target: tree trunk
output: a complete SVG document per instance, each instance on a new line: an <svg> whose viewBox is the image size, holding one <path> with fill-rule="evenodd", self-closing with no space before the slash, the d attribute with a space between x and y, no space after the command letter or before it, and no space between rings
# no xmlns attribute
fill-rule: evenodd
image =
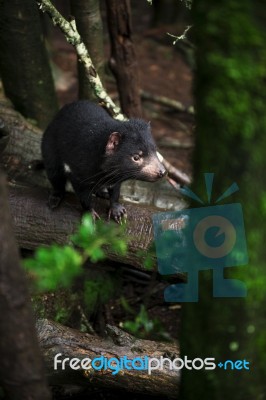
<svg viewBox="0 0 266 400"><path fill-rule="evenodd" d="M265 151L266 147L265 86L265 24L257 24L254 15L263 4L255 1L221 0L217 3L206 0L193 0L194 30L197 52L196 56L197 70L195 86L197 126L195 164L195 175L193 190L200 198L206 198L206 191L203 182L203 172L215 172L215 177L212 198L214 202L235 180L240 188L239 193L228 199L228 203L240 202L243 208L250 265L231 268L223 271L226 277L237 278L248 286L247 297L213 297L212 291L215 283L213 279L216 269L214 264L212 273L205 271L201 273L199 292L200 299L198 303L184 304L181 346L182 352L190 358L201 357L215 357L216 364L223 363L213 371L183 371L182 399L209 398L213 400L232 399L236 400L265 398L266 388L265 380L266 368L265 360L266 338L266 330L264 312L266 300L265 289L266 283L265 254L265 174L266 166ZM232 372L232 363L225 364L225 360L243 360ZM237 231L237 240L243 231ZM250 364L244 366L243 359ZM228 209L235 204L227 204ZM239 255L246 251L242 248Z"/></svg>
<svg viewBox="0 0 266 400"><path fill-rule="evenodd" d="M17 246L14 238L10 213L8 207L8 203L4 177L1 172L0 179L0 218L1 222L0 229L0 311L0 356L1 360L0 367L0 383L9 398L13 400L47 400L51 398L44 377L44 371L36 334L34 326L34 321L30 304L25 276L20 264Z"/></svg>
<svg viewBox="0 0 266 400"><path fill-rule="evenodd" d="M123 113L127 115L127 117L141 117L141 106L140 91L137 60L132 39L131 14L130 5L128 0L123 0L119 1L113 0L106 0L107 14L107 19L111 43L111 55L110 66L116 78L117 82L121 106Z"/></svg>
<svg viewBox="0 0 266 400"><path fill-rule="evenodd" d="M57 102L51 73L43 36L41 29L40 16L37 4L35 0L3 0L0 4L0 71L6 96L9 97L17 109L27 118L35 119L41 128L45 128L52 118L57 110Z"/></svg>
<svg viewBox="0 0 266 400"><path fill-rule="evenodd" d="M100 10L100 5L99 0L71 0L71 11L75 18L78 31L91 57L94 66L101 79L101 80L104 85L104 69L105 63L103 37L103 28ZM96 96L93 90L84 70L84 65L79 62L78 61L79 84L79 98L83 99L96 100Z"/></svg>

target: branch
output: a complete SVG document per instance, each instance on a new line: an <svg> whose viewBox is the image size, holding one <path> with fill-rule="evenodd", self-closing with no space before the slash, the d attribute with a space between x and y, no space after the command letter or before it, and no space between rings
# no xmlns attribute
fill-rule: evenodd
<svg viewBox="0 0 266 400"><path fill-rule="evenodd" d="M182 185L189 185L191 184L191 180L189 176L173 166L158 152L157 151L157 155L160 161L164 165L168 172L168 176L167 179L170 184L177 190L179 190L179 186L178 188L174 183L174 186L172 180L181 184Z"/></svg>
<svg viewBox="0 0 266 400"><path fill-rule="evenodd" d="M179 36L171 34L167 32L167 36L168 35L174 38L175 38L175 39L173 43L174 46L178 41L187 39L186 35L189 30L191 29L192 25L189 26L188 25L182 35Z"/></svg>
<svg viewBox="0 0 266 400"><path fill-rule="evenodd" d="M54 25L58 26L65 36L68 42L75 47L77 53L80 60L85 66L85 73L97 96L104 104L105 106L113 116L115 118L119 120L123 120L125 119L119 108L114 103L110 97L105 90L90 57L85 45L82 40L76 28L75 19L69 22L62 17L62 16L52 4L49 0L36 0L39 6L42 11L47 13L51 18Z"/></svg>
<svg viewBox="0 0 266 400"><path fill-rule="evenodd" d="M176 100L171 99L164 96L155 95L143 90L141 90L141 96L143 99L152 101L163 105L171 108L180 112L184 112L193 115L195 114L194 109L194 107L192 106L186 108L182 103Z"/></svg>

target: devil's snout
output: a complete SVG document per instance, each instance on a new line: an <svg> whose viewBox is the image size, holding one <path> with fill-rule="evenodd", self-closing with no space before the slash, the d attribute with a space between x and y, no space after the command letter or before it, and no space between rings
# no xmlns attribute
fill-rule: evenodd
<svg viewBox="0 0 266 400"><path fill-rule="evenodd" d="M161 166L158 173L159 177L162 178L167 175L167 171L162 164Z"/></svg>

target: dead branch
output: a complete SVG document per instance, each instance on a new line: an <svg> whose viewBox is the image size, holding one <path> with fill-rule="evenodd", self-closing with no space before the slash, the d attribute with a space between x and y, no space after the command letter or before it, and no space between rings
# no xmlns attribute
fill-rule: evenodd
<svg viewBox="0 0 266 400"><path fill-rule="evenodd" d="M194 106L186 107L180 102L176 100L171 99L164 96L155 95L143 90L141 90L141 97L146 100L152 101L171 108L179 112L184 112L189 114L194 115Z"/></svg>
<svg viewBox="0 0 266 400"><path fill-rule="evenodd" d="M166 160L164 158L158 151L157 154L157 155L159 159L163 164L167 170L168 172L168 178L169 178L180 184L185 185L189 185L191 184L191 180L189 176L178 169L172 165Z"/></svg>
<svg viewBox="0 0 266 400"><path fill-rule="evenodd" d="M54 25L58 26L65 36L68 42L75 47L78 56L80 60L85 67L85 74L87 78L92 86L99 99L103 102L105 106L113 116L117 119L123 120L125 118L121 113L119 108L115 105L110 97L105 90L90 57L89 53L76 28L75 20L74 19L69 22L63 18L61 14L57 10L49 0L36 0L41 10L49 15Z"/></svg>

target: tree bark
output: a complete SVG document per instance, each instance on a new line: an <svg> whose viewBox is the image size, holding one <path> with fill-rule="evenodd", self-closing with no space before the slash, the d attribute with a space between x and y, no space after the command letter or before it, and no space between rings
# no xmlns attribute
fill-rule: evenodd
<svg viewBox="0 0 266 400"><path fill-rule="evenodd" d="M0 3L0 72L6 96L10 98L16 108L27 118L35 119L41 128L46 127L56 112L58 106L52 77L41 28L40 16L36 2L33 0L5 0Z"/></svg>
<svg viewBox="0 0 266 400"><path fill-rule="evenodd" d="M173 344L156 342L137 339L115 327L107 325L108 340L92 335L79 332L48 320L40 320L37 324L37 328L41 347L45 358L50 384L57 385L68 384L84 386L90 385L112 389L120 389L124 391L139 393L157 396L167 396L172 399L176 398L178 390L180 376L179 371L170 370L166 366L161 370L156 370L149 375L146 371L129 370L125 369L114 376L110 370L100 372L89 370L88 371L72 370L67 363L65 369L54 369L54 358L56 354L61 353L60 360L67 357L80 359L87 358L93 359L102 355L108 358L114 357L119 359L125 356L130 360L136 357L168 357L171 359L178 358L179 350L177 346Z"/></svg>
<svg viewBox="0 0 266 400"><path fill-rule="evenodd" d="M141 105L139 81L137 60L132 39L131 14L130 5L128 0L123 0L119 1L113 0L106 0L108 26L110 35L111 45L111 53L110 66L116 78L122 110L127 117L141 117Z"/></svg>
<svg viewBox="0 0 266 400"><path fill-rule="evenodd" d="M48 193L45 189L28 187L19 187L10 187L9 197L11 212L14 219L15 231L16 238L21 248L32 250L41 245L49 245L53 243L64 244L69 243L69 238L74 232L80 220L82 213L80 206L74 195L68 194L64 202L55 211L51 211L47 205ZM137 267L142 269L143 260L147 252L153 241L153 237L152 222L151 217L153 212L152 208L148 210L139 206L128 205L126 205L128 216L126 227L126 235L130 240L127 254L123 256L108 252L108 258ZM107 205L106 201L95 198L95 202L94 207L101 217L107 218ZM155 254L154 256L154 266L155 264Z"/></svg>
<svg viewBox="0 0 266 400"><path fill-rule="evenodd" d="M212 271L202 271L199 288L199 303L184 303L183 314L181 346L183 353L191 357L214 357L219 367L212 371L183 371L183 386L181 399L210 398L214 400L220 400L228 398L236 400L264 398L266 393L265 374L266 326L264 312L266 300L265 237L265 169L266 129L265 106L266 97L265 84L266 77L265 66L265 11L261 2L245 0L240 3L236 0L213 2L206 0L193 0L194 32L197 51L196 55L197 71L195 84L196 106L196 130L195 177L192 189L202 199L206 198L206 191L203 178L203 172L215 172L212 198L215 202L234 181L239 187L239 192L228 198L227 203L242 203L245 225L245 232L237 230L237 237L243 233L246 235L249 258L249 265L233 266L222 271L227 278L240 279L247 287L247 297L213 297L213 275L215 271L215 261ZM236 366L233 371L230 363L225 370L225 360L240 361L240 371ZM260 24L255 17L258 12L264 21ZM248 362L249 371L243 365L243 359ZM229 208L235 204L224 204ZM244 247L239 253L245 252Z"/></svg>
<svg viewBox="0 0 266 400"><path fill-rule="evenodd" d="M0 356L1 360L0 367L0 382L8 397L13 400L47 400L51 398L44 376L44 370L34 325L34 321L27 289L26 279L20 264L18 249L14 238L10 212L9 211L5 180L2 173L0 175L0 218L1 222L0 229L0 307L1 311L0 316Z"/></svg>
<svg viewBox="0 0 266 400"><path fill-rule="evenodd" d="M103 84L104 84L104 70L105 62L103 36L103 28L100 10L100 5L99 0L71 0L71 11L75 18L77 29L91 57L94 66ZM78 61L79 84L79 98L82 99L97 100L96 94L94 92L86 73L84 65L79 62Z"/></svg>

